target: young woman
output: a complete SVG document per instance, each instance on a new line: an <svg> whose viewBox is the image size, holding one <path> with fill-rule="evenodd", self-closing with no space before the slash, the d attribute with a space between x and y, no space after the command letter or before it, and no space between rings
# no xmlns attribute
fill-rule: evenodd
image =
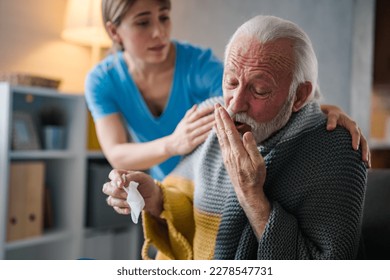
<svg viewBox="0 0 390 280"><path fill-rule="evenodd" d="M223 95L221 87L223 70L222 62L209 50L171 39L171 22L170 18L171 2L167 0L102 0L102 11L105 27L113 42L114 53L108 56L91 70L87 77L85 89L87 103L94 119L98 138L106 158L114 168L141 170L149 169L152 177L161 181L177 164L181 156L190 152L203 142L214 125L213 106L198 109L197 104L211 97ZM369 163L369 154L366 142L355 123L338 108L333 106L323 106L323 111L328 114L328 126L331 130L337 124L347 127L353 138L353 148L357 148L361 142L363 150L363 160ZM133 139L130 143L128 135Z"/></svg>

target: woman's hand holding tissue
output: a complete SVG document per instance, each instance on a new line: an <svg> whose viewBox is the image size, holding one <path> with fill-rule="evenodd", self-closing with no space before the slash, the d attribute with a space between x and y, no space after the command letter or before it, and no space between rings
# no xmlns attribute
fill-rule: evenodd
<svg viewBox="0 0 390 280"><path fill-rule="evenodd" d="M129 186L130 182L134 182L138 183L137 190L144 200L145 203L144 210L148 212L155 217L159 217L163 209L163 203L161 190L150 176L140 171L129 171L117 169L114 169L110 172L109 177L110 181L103 185L103 193L108 194L107 203L108 205L112 206L117 213L127 215L131 213L131 209L127 201L128 194L125 189Z"/></svg>

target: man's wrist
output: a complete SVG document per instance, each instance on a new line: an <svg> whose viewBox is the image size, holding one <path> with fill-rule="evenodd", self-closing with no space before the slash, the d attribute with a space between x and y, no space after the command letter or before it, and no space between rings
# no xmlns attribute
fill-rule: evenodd
<svg viewBox="0 0 390 280"><path fill-rule="evenodd" d="M262 236L269 219L272 210L272 206L268 199L265 197L257 200L257 203L251 203L247 206L245 211L249 221L258 239L260 239Z"/></svg>
<svg viewBox="0 0 390 280"><path fill-rule="evenodd" d="M149 213L149 214L156 218L160 218L160 216L163 210L163 201L162 186L163 186L161 182L155 179L154 180L155 188L156 192L154 196L155 198L155 200L152 207L146 211Z"/></svg>

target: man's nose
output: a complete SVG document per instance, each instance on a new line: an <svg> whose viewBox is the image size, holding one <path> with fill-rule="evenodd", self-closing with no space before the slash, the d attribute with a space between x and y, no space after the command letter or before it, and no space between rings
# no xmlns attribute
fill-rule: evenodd
<svg viewBox="0 0 390 280"><path fill-rule="evenodd" d="M248 104L247 95L244 88L240 87L234 92L231 100L229 106L231 111L236 114L236 113L245 112L248 110Z"/></svg>

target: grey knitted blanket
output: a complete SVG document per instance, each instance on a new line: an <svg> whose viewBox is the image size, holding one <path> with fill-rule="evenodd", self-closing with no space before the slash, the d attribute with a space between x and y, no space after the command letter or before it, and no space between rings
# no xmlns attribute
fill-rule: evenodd
<svg viewBox="0 0 390 280"><path fill-rule="evenodd" d="M361 153L353 150L351 146L351 137L345 129L339 128L332 132L328 132L325 127L326 121L316 103L311 103L292 117L288 124L276 135L259 148L266 162L267 174L264 190L272 205L272 211L264 233L260 240L256 238L244 212L238 202L234 190L230 190L223 212L223 216L218 233L214 258L219 259L350 259L356 257L360 236L362 212L366 181L366 169L361 160Z"/></svg>
<svg viewBox="0 0 390 280"><path fill-rule="evenodd" d="M206 142L180 163L173 173L193 180L195 186L194 207L200 211L222 217L217 236L214 254L214 259L350 259L355 257L359 243L363 203L366 180L366 169L361 159L361 152L352 150L350 134L343 128L339 127L332 132L326 131L326 118L321 112L318 104L314 102L307 105L297 113L293 114L287 125L258 148L266 163L267 173L264 188L265 193L272 205L272 210L263 235L258 241L255 236L243 210L239 204L229 177L224 166L217 137L212 132Z"/></svg>

